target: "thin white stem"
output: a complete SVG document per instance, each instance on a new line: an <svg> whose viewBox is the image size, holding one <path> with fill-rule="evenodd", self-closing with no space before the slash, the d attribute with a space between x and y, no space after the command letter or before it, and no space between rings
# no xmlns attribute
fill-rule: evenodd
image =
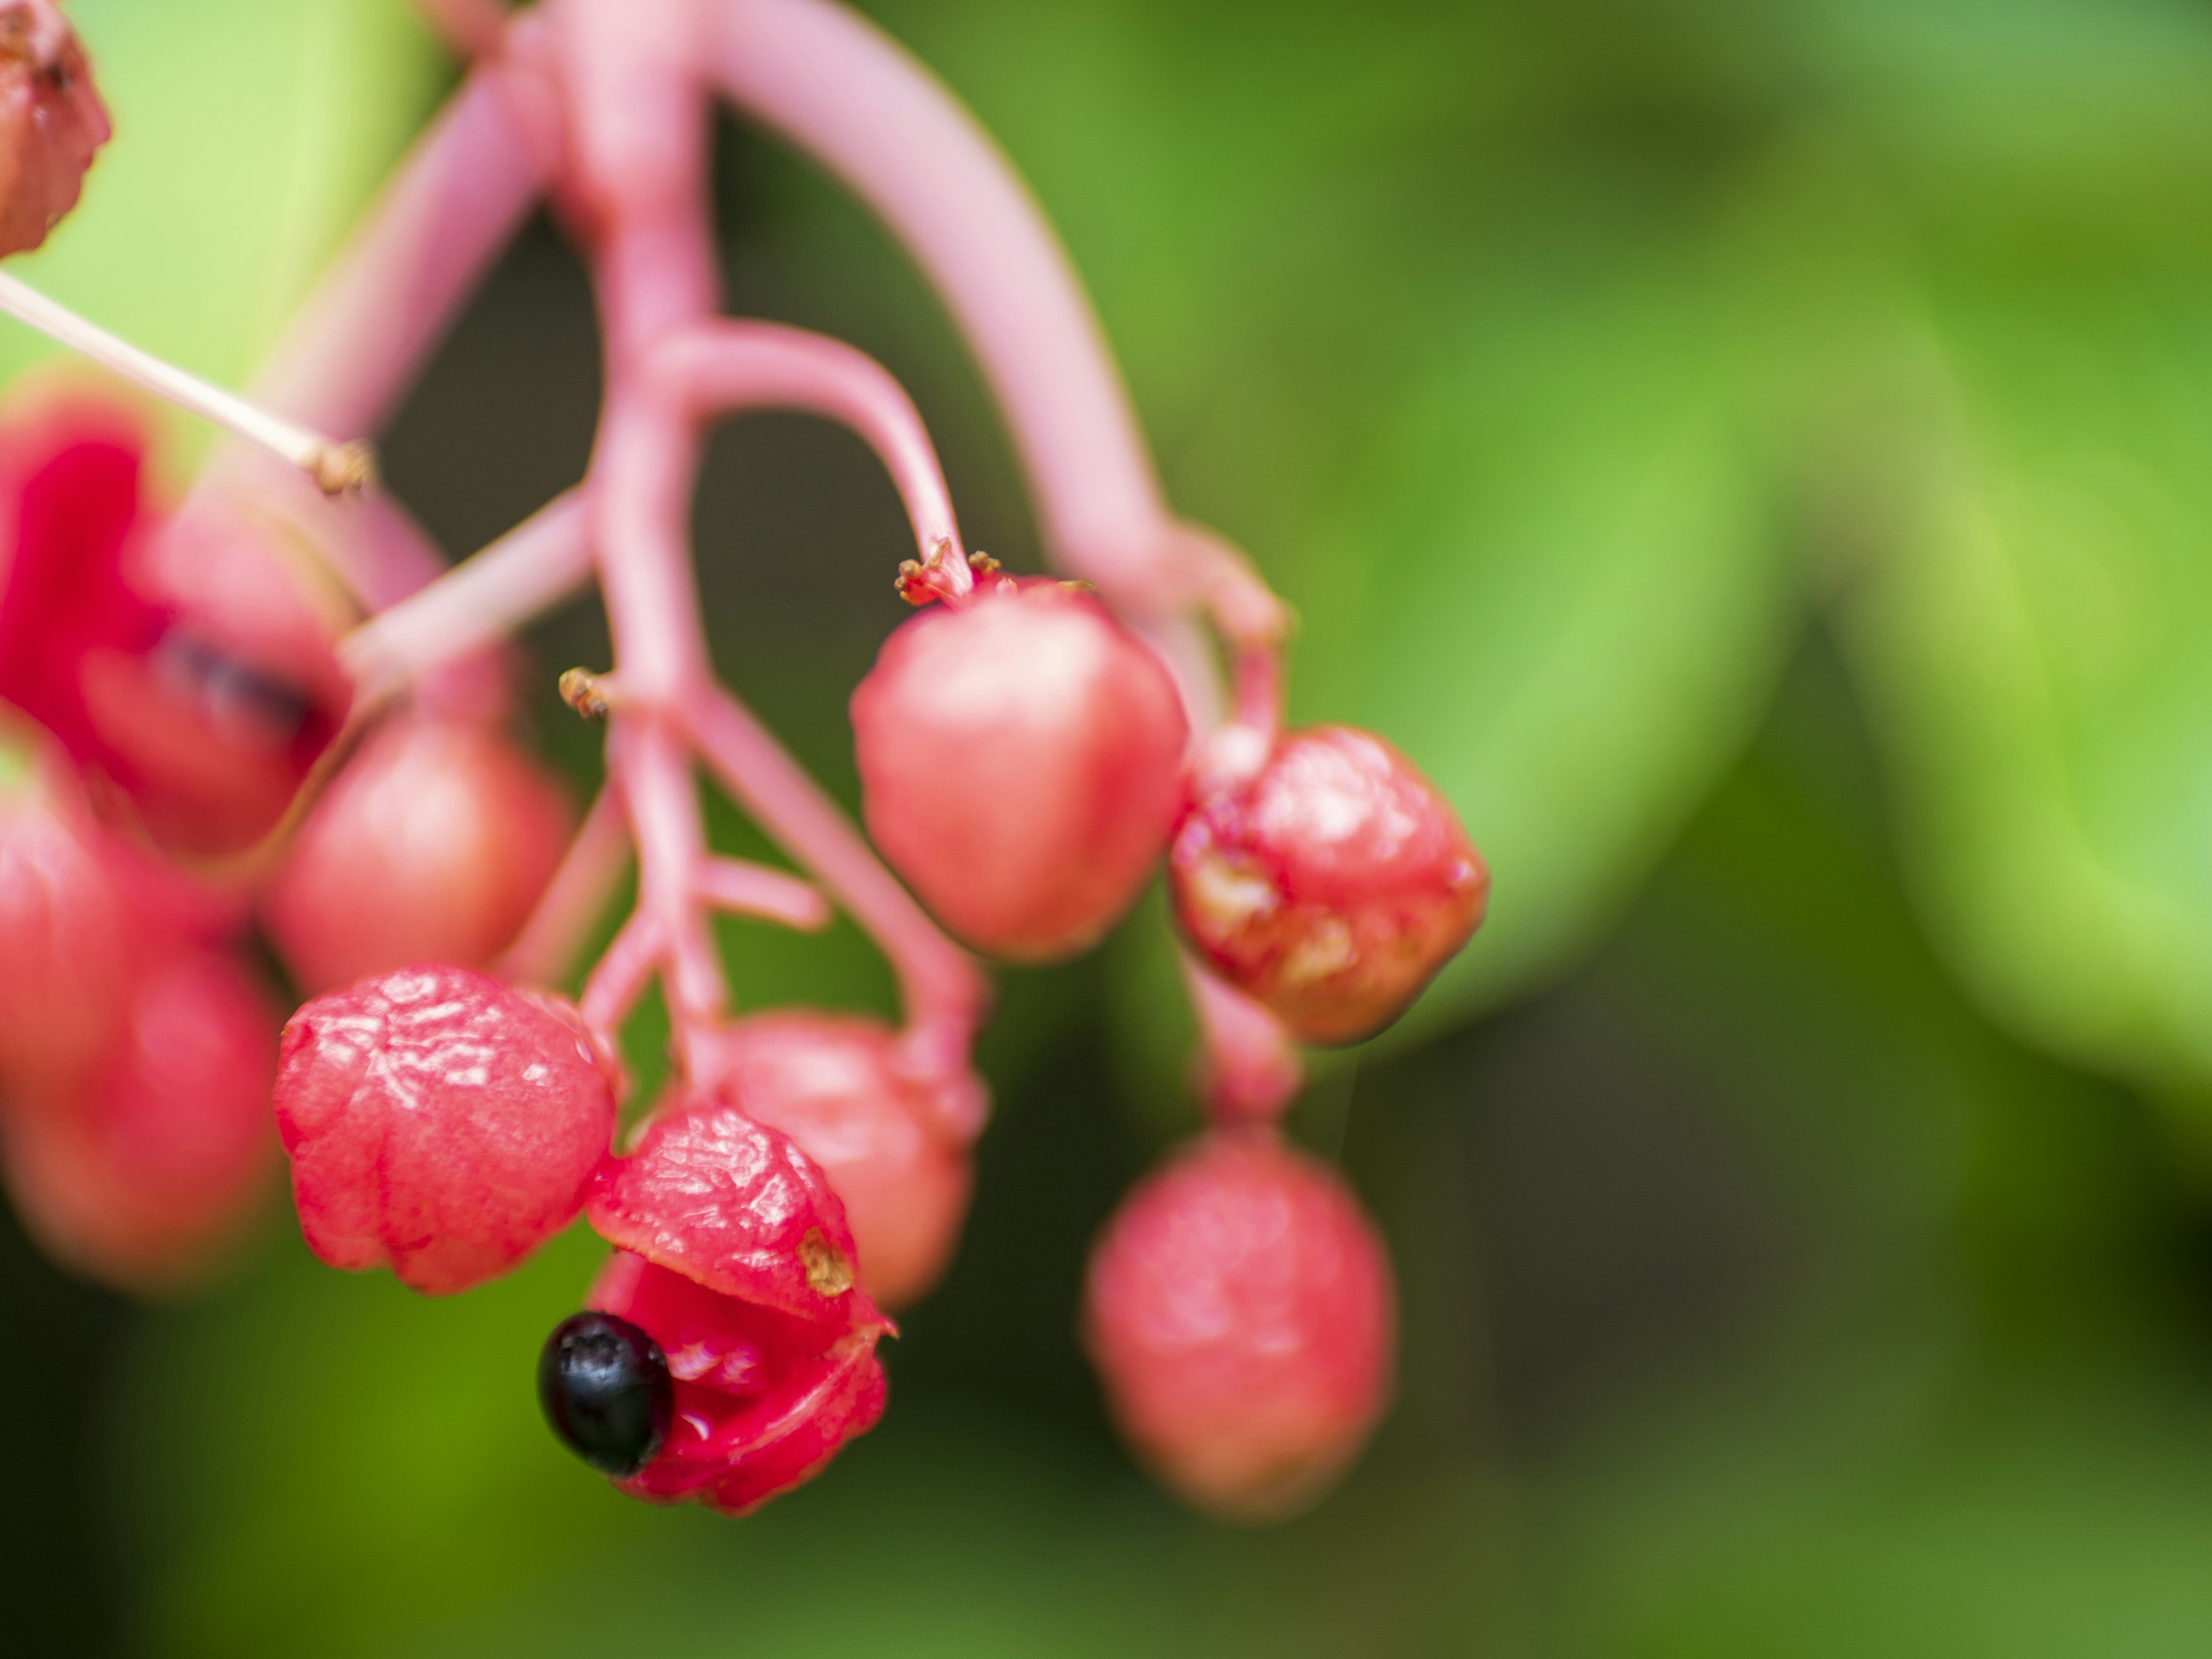
<svg viewBox="0 0 2212 1659"><path fill-rule="evenodd" d="M11 276L0 271L0 309L96 362L276 456L309 477L327 495L356 493L374 477L373 457L365 443L337 441L260 408L240 396L207 382L92 324Z"/></svg>

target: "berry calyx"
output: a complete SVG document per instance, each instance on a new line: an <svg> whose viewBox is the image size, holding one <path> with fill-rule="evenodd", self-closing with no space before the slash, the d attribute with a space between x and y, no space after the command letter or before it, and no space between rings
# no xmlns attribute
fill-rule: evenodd
<svg viewBox="0 0 2212 1659"><path fill-rule="evenodd" d="M509 1269L575 1217L616 1123L616 1069L570 1005L551 995L508 987L467 969L432 963L392 972L308 1002L284 1027L275 1098L277 1126L292 1164L295 1203L307 1242L329 1264L355 1271L388 1264L403 1281L429 1294L458 1291Z"/></svg>
<svg viewBox="0 0 2212 1659"><path fill-rule="evenodd" d="M1227 980L1273 1010L1302 1041L1324 1044L1357 1042L1392 1023L1481 923L1488 895L1488 871L1448 802L1405 756L1372 732L1326 725L1282 735L1255 764L1237 763L1243 730L1230 727L1214 750L1232 763L1196 768L1189 802L1176 833L1169 865L1176 913L1186 937Z"/></svg>
<svg viewBox="0 0 2212 1659"><path fill-rule="evenodd" d="M1132 902L1165 846L1178 805L1188 726L1176 685L1158 660L1087 592L1064 583L994 579L954 608L934 607L896 630L850 700L866 823L878 848L939 920L971 945L1001 957L1033 962L1064 957L1093 944Z"/></svg>
<svg viewBox="0 0 2212 1659"><path fill-rule="evenodd" d="M701 1501L728 1514L743 1514L816 1474L849 1439L873 1426L884 1410L887 1392L875 1345L892 1328L857 1281L854 1244L840 1201L820 1172L785 1135L712 1098L679 1091L653 1117L632 1156L605 1160L586 1209L593 1226L618 1248L586 1299L589 1308L635 1323L659 1346L675 1382L672 1430L658 1455L621 1485L634 1495L658 1501Z"/></svg>
<svg viewBox="0 0 2212 1659"><path fill-rule="evenodd" d="M666 1438L673 1411L673 1382L665 1355L648 1334L629 1322L605 1313L584 1312L564 1320L550 1335L541 1354L538 1374L538 1396L550 1425L569 1449L592 1468L616 1478L633 1477L653 1458Z"/></svg>
<svg viewBox="0 0 2212 1659"><path fill-rule="evenodd" d="M1215 1133L1132 1190L1093 1248L1087 1279L1085 1335L1118 1426L1164 1481L1194 1504L1235 1518L1271 1519L1314 1501L1357 1454L1388 1401L1391 1382L1395 1297L1385 1249L1356 1201L1333 1173L1263 1132Z"/></svg>
<svg viewBox="0 0 2212 1659"><path fill-rule="evenodd" d="M10 0L0 9L0 257L37 247L79 199L83 178L99 149L112 135L107 113L94 87L88 63L73 29L51 0Z"/></svg>
<svg viewBox="0 0 2212 1659"><path fill-rule="evenodd" d="M972 1109L908 1074L899 1063L896 1033L873 1019L795 1011L755 1015L701 1038L693 1064L701 1085L787 1136L818 1166L842 1202L856 1243L860 1281L879 1306L904 1307L936 1285L952 1254L972 1183L971 1163L957 1126L972 1121Z"/></svg>
<svg viewBox="0 0 2212 1659"><path fill-rule="evenodd" d="M368 738L315 804L288 849L264 901L264 917L282 954L305 989L318 992L413 962L432 960L481 969L492 962L521 927L562 859L574 817L565 789L495 727L476 720L410 713L396 718Z"/></svg>

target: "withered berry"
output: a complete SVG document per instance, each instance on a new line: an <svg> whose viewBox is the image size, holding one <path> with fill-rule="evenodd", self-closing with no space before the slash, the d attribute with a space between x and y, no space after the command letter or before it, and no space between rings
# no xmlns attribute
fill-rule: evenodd
<svg viewBox="0 0 2212 1659"><path fill-rule="evenodd" d="M1483 920L1489 873L1449 804L1405 757L1377 736L1351 727L1324 726L1285 734L1257 769L1211 770L1201 763L1170 857L1176 914L1187 937L1229 981L1269 1007L1304 1042L1346 1044L1370 1036L1395 1019Z"/></svg>
<svg viewBox="0 0 2212 1659"><path fill-rule="evenodd" d="M653 1459L666 1437L673 1409L673 1382L665 1355L649 1334L628 1321L608 1314L584 1311L564 1321L550 1334L540 1356L537 1382L541 1406L554 1432L583 1461L601 1472L619 1479L635 1475Z"/></svg>

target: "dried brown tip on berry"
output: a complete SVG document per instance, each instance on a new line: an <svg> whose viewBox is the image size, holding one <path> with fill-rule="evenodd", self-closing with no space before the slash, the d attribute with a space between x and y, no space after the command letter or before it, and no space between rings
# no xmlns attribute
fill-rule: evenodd
<svg viewBox="0 0 2212 1659"><path fill-rule="evenodd" d="M574 667L562 673L557 685L563 702L585 721L601 722L608 717L613 705L613 676L599 675L581 667Z"/></svg>
<svg viewBox="0 0 2212 1659"><path fill-rule="evenodd" d="M810 1229L799 1242L799 1252L808 1286L818 1295L830 1297L841 1296L851 1289L855 1280L848 1258L817 1229Z"/></svg>
<svg viewBox="0 0 2212 1659"><path fill-rule="evenodd" d="M377 480L378 471L374 449L364 441L355 441L336 445L320 445L309 458L304 469L326 497L356 496Z"/></svg>

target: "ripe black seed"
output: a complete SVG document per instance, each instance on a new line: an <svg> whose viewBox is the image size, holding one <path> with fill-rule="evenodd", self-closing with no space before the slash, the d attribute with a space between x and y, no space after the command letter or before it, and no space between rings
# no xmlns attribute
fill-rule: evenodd
<svg viewBox="0 0 2212 1659"><path fill-rule="evenodd" d="M572 1316L556 1328L544 1346L537 1372L541 1406L553 1431L582 1461L618 1479L634 1475L651 1462L664 1441L672 1415L673 1384L664 1355L651 1336L635 1324L611 1315L587 1311Z"/></svg>

